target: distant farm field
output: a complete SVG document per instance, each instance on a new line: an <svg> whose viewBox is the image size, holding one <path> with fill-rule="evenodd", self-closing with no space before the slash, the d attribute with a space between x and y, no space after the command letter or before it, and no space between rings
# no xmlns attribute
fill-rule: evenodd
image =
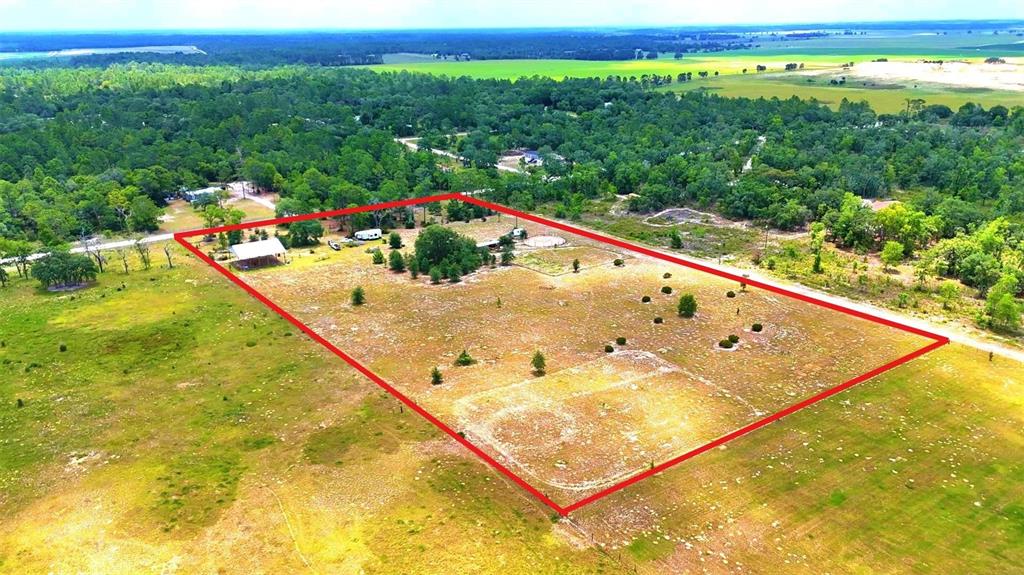
<svg viewBox="0 0 1024 575"><path fill-rule="evenodd" d="M561 79L568 77L641 77L645 75L672 75L673 83L660 89L680 92L701 89L727 97L772 98L813 98L834 108L845 98L852 101L867 101L879 113L895 113L905 108L907 99L923 99L928 104L943 104L955 109L968 102L1011 107L1024 104L1024 91L984 87L965 87L930 81L873 81L869 79L852 80L841 86L831 85L829 80L844 73L843 65L885 60L892 62L955 61L978 65L989 55L1009 56L1011 60L1021 53L985 47L980 38L960 35L955 37L878 38L874 37L833 38L795 42L768 43L755 49L731 51L719 54L688 54L677 60L670 54L662 54L656 59L620 61L548 60L485 60L471 61L437 60L425 55L405 54L388 55L382 65L367 66L368 69L384 72L404 71L481 79L515 79L537 76ZM787 63L804 64L803 73L784 72ZM679 73L691 73L694 79L683 84L675 81ZM761 74L756 72L758 64L767 67ZM700 72L707 72L707 78L700 78Z"/></svg>
<svg viewBox="0 0 1024 575"><path fill-rule="evenodd" d="M758 64L766 65L771 70L783 70L786 64L792 62L803 62L810 67L829 67L838 66L847 59L822 55L762 56L757 55L727 56L695 55L676 60L669 54L653 60L603 61L571 60L543 60L521 59L515 60L439 61L435 60L399 62L366 67L378 71L406 71L453 76L467 76L473 78L504 79L514 80L523 77L541 76L556 79L571 77L641 76L646 74L670 75L674 77L680 73L691 72L695 77L704 70L712 77L716 71L721 75L742 73L743 69L753 72ZM871 59L865 55L861 59Z"/></svg>

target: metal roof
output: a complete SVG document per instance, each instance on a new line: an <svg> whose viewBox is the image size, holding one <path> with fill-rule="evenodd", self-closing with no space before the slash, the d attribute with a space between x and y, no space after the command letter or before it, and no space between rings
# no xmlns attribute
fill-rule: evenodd
<svg viewBox="0 0 1024 575"><path fill-rule="evenodd" d="M277 237L264 240L232 245L229 250L238 260L245 260L281 254L287 252Z"/></svg>

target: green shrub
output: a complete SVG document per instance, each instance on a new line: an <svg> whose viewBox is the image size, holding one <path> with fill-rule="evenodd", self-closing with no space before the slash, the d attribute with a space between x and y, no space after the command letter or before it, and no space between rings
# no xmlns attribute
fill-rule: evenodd
<svg viewBox="0 0 1024 575"><path fill-rule="evenodd" d="M661 293L666 294L671 294L673 290L670 286L663 286L661 289Z"/></svg>
<svg viewBox="0 0 1024 575"><path fill-rule="evenodd" d="M443 377L439 369L435 366L431 372L431 385L439 385L443 383Z"/></svg>
<svg viewBox="0 0 1024 575"><path fill-rule="evenodd" d="M624 345L627 343L627 339L621 336L616 338L616 344L622 346L620 345Z"/></svg>
<svg viewBox="0 0 1024 575"><path fill-rule="evenodd" d="M606 353L611 353L614 351L614 347L611 345L605 345L604 349Z"/></svg>
<svg viewBox="0 0 1024 575"><path fill-rule="evenodd" d="M662 324L663 322L663 318L659 316L658 316L653 319L655 324Z"/></svg>
<svg viewBox="0 0 1024 575"><path fill-rule="evenodd" d="M733 291L731 290L727 292L726 295L729 298L734 298L736 297L736 293Z"/></svg>
<svg viewBox="0 0 1024 575"><path fill-rule="evenodd" d="M718 344L721 348L726 349L730 349L734 346L733 342L732 342L727 339L723 339Z"/></svg>
<svg viewBox="0 0 1024 575"><path fill-rule="evenodd" d="M740 338L736 335L734 334L730 334L727 339L733 344L738 343Z"/></svg>
<svg viewBox="0 0 1024 575"><path fill-rule="evenodd" d="M750 329L754 332L761 332L763 329L763 325L760 323L754 323Z"/></svg>
<svg viewBox="0 0 1024 575"><path fill-rule="evenodd" d="M641 298L642 303L648 303L651 301L651 297L646 295Z"/></svg>
<svg viewBox="0 0 1024 575"><path fill-rule="evenodd" d="M613 265L617 267L622 267L624 264L624 260L620 259L616 259L613 261Z"/></svg>
<svg viewBox="0 0 1024 575"><path fill-rule="evenodd" d="M365 302L365 292L361 286L357 286L351 293L351 301L352 305L357 306L363 305Z"/></svg>
<svg viewBox="0 0 1024 575"><path fill-rule="evenodd" d="M668 279L672 277L672 274L668 272L667 272L663 274L663 279Z"/></svg>
<svg viewBox="0 0 1024 575"><path fill-rule="evenodd" d="M67 345L63 343L62 342L59 346L59 351L62 352L66 352L67 350Z"/></svg>
<svg viewBox="0 0 1024 575"><path fill-rule="evenodd" d="M475 364L476 360L469 355L467 350L463 350L454 362L454 365L459 366L467 366Z"/></svg>
<svg viewBox="0 0 1024 575"><path fill-rule="evenodd" d="M677 311L680 316L688 318L693 317L697 309L697 303L695 297L691 294L685 294L680 297Z"/></svg>

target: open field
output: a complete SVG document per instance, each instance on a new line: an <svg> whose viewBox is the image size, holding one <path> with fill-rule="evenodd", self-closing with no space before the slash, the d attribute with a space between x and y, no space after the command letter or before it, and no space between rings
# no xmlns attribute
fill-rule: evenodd
<svg viewBox="0 0 1024 575"><path fill-rule="evenodd" d="M294 251L302 263L244 273L239 277L475 443L561 505L570 504L648 468L696 448L745 425L929 344L930 340L779 295L743 288L735 282L641 256L599 248L587 240L529 223L530 238L562 235L567 247L534 249L520 245L515 266L482 269L458 284L431 285L425 276L416 280L374 264L362 248L314 256ZM512 229L509 217L448 226L481 241ZM681 293L693 293L701 306L696 317L685 320L675 313ZM547 375L531 376L529 362L534 350L542 350L548 359ZM363 286L368 303L355 307L347 300L355 287ZM478 361L473 366L455 367L453 361L463 349ZM731 334L739 335L739 344L731 350L720 349L717 342ZM432 385L429 375L436 365L444 374L444 385ZM401 230L405 246L413 245L418 230ZM573 258L585 263L578 274L570 272ZM765 325L759 334L749 328L756 322ZM625 261L622 267L612 265L617 256ZM866 346L874 352L856 353Z"/></svg>
<svg viewBox="0 0 1024 575"><path fill-rule="evenodd" d="M959 346L948 346L581 510L568 522L551 523L547 511L476 458L391 398L201 262L177 254L176 268L102 274L97 286L71 294L40 294L32 281L16 280L0 296L0 572L167 573L388 573L519 572L595 573L740 572L815 573L834 571L905 573L1014 572L1024 569L1024 463L1024 382L1022 365ZM319 255L306 255L292 266L315 265Z"/></svg>
<svg viewBox="0 0 1024 575"><path fill-rule="evenodd" d="M855 66L849 73L838 69L791 73L719 77L669 86L661 89L677 91L706 90L711 93L727 97L768 98L786 99L794 96L806 99L815 99L836 109L844 98L853 102L866 101L879 113L897 113L905 109L907 99L923 99L927 105L942 104L955 110L967 102L978 103L986 107L1001 105L1008 107L1024 105L1024 91L1016 90L953 86L920 80L857 76ZM832 77L848 76L847 84L838 86L830 84ZM1020 80L1024 85L1024 73Z"/></svg>
<svg viewBox="0 0 1024 575"><path fill-rule="evenodd" d="M907 99L924 99L927 104L943 104L955 109L967 102L1011 107L1024 104L1024 74L1015 69L997 81L979 79L980 74L955 73L937 76L926 71L903 69L899 74L888 71L924 60L960 61L970 71L981 67L984 59L991 56L1004 58L1013 65L1024 53L1005 36L967 34L962 31L945 34L928 34L896 31L889 33L870 32L862 35L790 40L763 37L756 48L712 54L688 54L677 60L670 54L660 54L658 59L622 61L544 60L437 61L422 55L399 55L369 69L381 71L409 71L442 75L514 80L523 77L539 76L552 78L663 75L693 74L694 80L684 83L675 83L660 89L676 91L704 89L726 97L773 98L813 98L836 108L843 98L853 101L868 101L877 112L894 113L905 108ZM801 73L783 73L786 63L804 63ZM852 76L845 85L833 86L828 81L846 75ZM961 76L974 77L976 81L962 86ZM757 65L767 66L767 72L753 73ZM854 63L852 70L844 70L841 65ZM699 72L708 72L708 78L698 78ZM888 59L886 63L874 63L880 59Z"/></svg>
<svg viewBox="0 0 1024 575"><path fill-rule="evenodd" d="M173 200L166 206L164 215L161 220L160 232L177 232L204 228L206 224L202 216L187 202L183 200ZM245 214L243 221L252 221L272 218L275 214L273 210L249 199L236 199L227 204L227 208L242 210Z"/></svg>

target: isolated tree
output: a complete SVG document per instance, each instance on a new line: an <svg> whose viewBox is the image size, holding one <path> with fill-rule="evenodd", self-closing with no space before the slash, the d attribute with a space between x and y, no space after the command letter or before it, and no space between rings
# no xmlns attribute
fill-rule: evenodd
<svg viewBox="0 0 1024 575"><path fill-rule="evenodd" d="M82 242L85 254L93 258L98 268L100 273L103 273L106 260L101 253L97 242L91 241L83 237Z"/></svg>
<svg viewBox="0 0 1024 575"><path fill-rule="evenodd" d="M506 246L502 251L500 262L502 266L507 266L511 264L515 257L511 247Z"/></svg>
<svg viewBox="0 0 1024 575"><path fill-rule="evenodd" d="M385 264L385 258L382 252L378 249L374 249L372 252L372 263L376 265Z"/></svg>
<svg viewBox="0 0 1024 575"><path fill-rule="evenodd" d="M355 287L351 294L351 301L352 305L357 306L362 306L365 302L365 294L364 289L360 286Z"/></svg>
<svg viewBox="0 0 1024 575"><path fill-rule="evenodd" d="M151 265L150 248L148 243L144 242L140 237L134 240L133 246L145 270L149 270Z"/></svg>
<svg viewBox="0 0 1024 575"><path fill-rule="evenodd" d="M670 235L670 244L673 249L681 249L683 246L683 241L681 236L678 230L673 228Z"/></svg>
<svg viewBox="0 0 1024 575"><path fill-rule="evenodd" d="M402 246L402 241L401 237L399 233L394 231L389 234L389 247L393 250L399 250Z"/></svg>
<svg viewBox="0 0 1024 575"><path fill-rule="evenodd" d="M411 277L414 279L418 278L420 272L419 263L415 257L410 255L406 259L406 264L410 272Z"/></svg>
<svg viewBox="0 0 1024 575"><path fill-rule="evenodd" d="M441 385L443 382L443 377L439 369L435 365L431 372L431 385Z"/></svg>
<svg viewBox="0 0 1024 575"><path fill-rule="evenodd" d="M172 252L171 248L171 244L169 242L164 244L163 251L167 260L169 269L173 269L173 265L171 256Z"/></svg>
<svg viewBox="0 0 1024 575"><path fill-rule="evenodd" d="M892 241L887 241L884 246L881 252L880 257L886 269L893 268L902 261L904 253L904 246L900 242Z"/></svg>
<svg viewBox="0 0 1024 575"><path fill-rule="evenodd" d="M71 254L67 252L57 251L40 259L32 265L31 275L46 287L57 286L76 286L95 279L98 271L92 259L83 255Z"/></svg>
<svg viewBox="0 0 1024 575"><path fill-rule="evenodd" d="M439 267L435 266L430 268L429 273L430 279L432 284L439 284L442 278L442 273Z"/></svg>
<svg viewBox="0 0 1024 575"><path fill-rule="evenodd" d="M124 248L117 248L115 251L121 261L125 275L129 274L128 254L129 254L128 250Z"/></svg>
<svg viewBox="0 0 1024 575"><path fill-rule="evenodd" d="M467 366L475 364L476 360L469 355L465 348L459 355L454 362L454 365L459 366Z"/></svg>
<svg viewBox="0 0 1024 575"><path fill-rule="evenodd" d="M580 268L580 263L579 259L574 259L572 263L572 268L574 273L578 273L578 272Z"/></svg>
<svg viewBox="0 0 1024 575"><path fill-rule="evenodd" d="M538 349L533 356L531 362L533 369L534 374L539 376L544 374L546 369L546 361L544 356Z"/></svg>
<svg viewBox="0 0 1024 575"><path fill-rule="evenodd" d="M390 252L389 259L389 268L394 272L401 273L405 271L405 259L399 251L395 250Z"/></svg>
<svg viewBox="0 0 1024 575"><path fill-rule="evenodd" d="M697 310L697 303L693 294L687 293L680 297L677 310L679 315L683 317L690 318L694 316Z"/></svg>

